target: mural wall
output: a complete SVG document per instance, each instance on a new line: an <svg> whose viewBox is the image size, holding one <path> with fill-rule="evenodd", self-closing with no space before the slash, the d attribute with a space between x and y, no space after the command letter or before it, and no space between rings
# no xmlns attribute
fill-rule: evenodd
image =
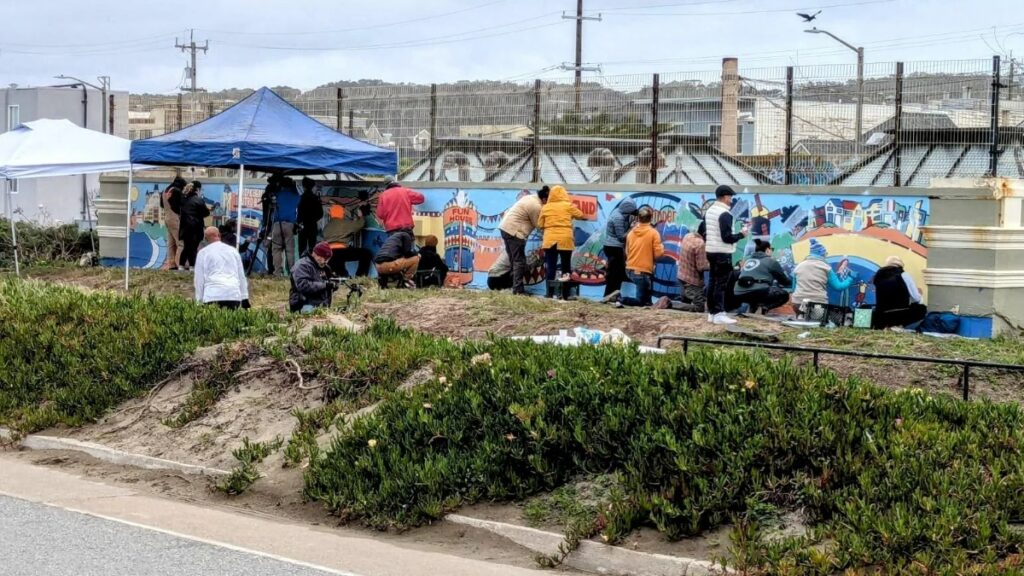
<svg viewBox="0 0 1024 576"><path fill-rule="evenodd" d="M776 257L789 272L812 252L824 256L841 278L854 277L850 290L830 295L835 302L850 305L875 302L870 279L888 256L899 255L923 291L927 252L923 242L923 228L928 221L929 201L924 197L874 197L869 194L830 196L791 194L738 194L732 210L738 228L749 223L753 237L771 241ZM682 238L699 224L702 212L713 200L713 189L704 193L629 192L615 193L571 190L573 200L587 217L575 225L576 249L573 256L573 276L580 284L581 297L600 297L605 277L604 232L606 219L622 201L629 197L640 207L649 207L655 211L655 221L667 253L656 265L656 295L677 295L676 263ZM503 250L498 226L506 210L526 191L503 189L431 189L424 190L427 201L417 208L417 235L435 234L440 240L439 246L450 268L450 284L485 289L488 270ZM132 265L160 268L166 257L165 229L160 221L159 193L168 183L140 183L133 204ZM203 189L212 212L209 224L219 225L235 214L237 195L229 185L208 184ZM255 238L262 215L260 208L261 188L247 188L243 196L243 238ZM326 181L323 190L325 204L334 201L353 208L360 201L354 191L331 188ZM385 236L371 217L362 244L374 251L382 243ZM531 291L543 292L543 270L540 258L532 258ZM540 256L540 232L535 232L528 241L528 252ZM744 239L739 245L736 261L753 250L753 242Z"/></svg>

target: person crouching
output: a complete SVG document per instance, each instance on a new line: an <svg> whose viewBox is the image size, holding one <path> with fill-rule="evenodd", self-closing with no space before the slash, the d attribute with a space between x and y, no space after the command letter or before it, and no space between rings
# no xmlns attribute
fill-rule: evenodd
<svg viewBox="0 0 1024 576"><path fill-rule="evenodd" d="M404 285L408 288L415 288L414 280L420 258L412 232L406 228L393 231L378 251L374 260L381 288L387 286L388 277L401 276Z"/></svg>
<svg viewBox="0 0 1024 576"><path fill-rule="evenodd" d="M205 229L204 238L207 244L198 254L196 258L194 278L195 298L200 303L216 305L226 309L250 308L247 280L240 254L235 247L222 241L219 229L211 226Z"/></svg>
<svg viewBox="0 0 1024 576"><path fill-rule="evenodd" d="M289 311L294 312L309 313L320 307L331 307L333 293L339 285L339 280L332 278L331 271L328 264L332 256L332 250L329 244L325 242L320 242L314 246L313 251L298 260L291 270L289 301Z"/></svg>

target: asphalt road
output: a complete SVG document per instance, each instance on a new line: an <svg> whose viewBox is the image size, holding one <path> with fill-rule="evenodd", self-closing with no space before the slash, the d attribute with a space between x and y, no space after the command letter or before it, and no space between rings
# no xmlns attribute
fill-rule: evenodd
<svg viewBox="0 0 1024 576"><path fill-rule="evenodd" d="M200 574L231 576L279 575L284 576L321 576L340 573L323 571L225 547L204 543L118 522L7 497L0 495L0 576L194 576Z"/></svg>

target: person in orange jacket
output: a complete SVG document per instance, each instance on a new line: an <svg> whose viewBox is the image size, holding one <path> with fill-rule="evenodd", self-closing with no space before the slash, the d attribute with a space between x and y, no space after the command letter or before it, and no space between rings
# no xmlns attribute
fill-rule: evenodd
<svg viewBox="0 0 1024 576"><path fill-rule="evenodd" d="M626 247L626 267L628 279L635 285L635 296L622 298L617 291L604 298L605 302L613 301L617 307L628 306L644 307L650 306L656 260L664 255L665 251L658 230L651 226L653 211L647 207L639 209L637 225L627 234ZM667 308L668 299L659 300L657 308Z"/></svg>
<svg viewBox="0 0 1024 576"><path fill-rule="evenodd" d="M563 186L556 185L551 188L547 202L542 206L537 226L543 230L542 246L545 254L547 286L547 298L553 298L555 291L556 279L556 266L560 263L561 274L557 278L563 288L563 297L567 296L569 281L571 277L571 260L574 244L573 220L583 219L585 214L571 202L568 192Z"/></svg>

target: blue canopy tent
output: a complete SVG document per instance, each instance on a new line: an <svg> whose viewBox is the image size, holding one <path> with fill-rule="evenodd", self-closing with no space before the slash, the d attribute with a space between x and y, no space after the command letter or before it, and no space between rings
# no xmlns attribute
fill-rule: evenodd
<svg viewBox="0 0 1024 576"><path fill-rule="evenodd" d="M238 237L241 238L241 212L245 170L266 172L279 171L295 174L345 173L395 175L398 167L397 152L360 141L333 130L303 113L268 88L263 87L226 110L202 122L165 135L132 142L130 156L131 163L171 166L198 166L220 168L235 168L239 169ZM128 248L126 239L126 290L128 282ZM129 205L127 226L130 230L131 209ZM129 197L132 183L129 175Z"/></svg>

